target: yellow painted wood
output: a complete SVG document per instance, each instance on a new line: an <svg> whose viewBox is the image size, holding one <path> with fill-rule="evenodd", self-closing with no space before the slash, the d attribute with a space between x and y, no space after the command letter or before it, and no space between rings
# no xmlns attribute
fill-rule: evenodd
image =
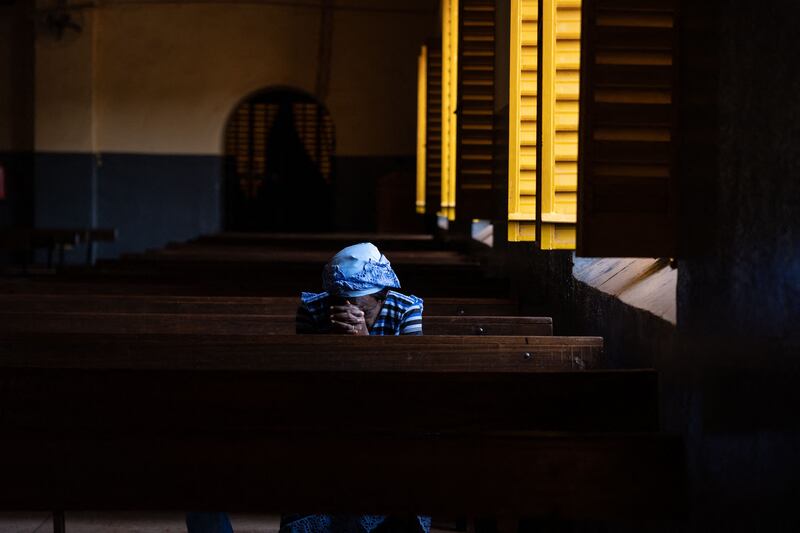
<svg viewBox="0 0 800 533"><path fill-rule="evenodd" d="M441 0L442 17L442 119L441 126L442 130L441 149L441 207L440 216L444 216L451 220L455 220L456 179L457 95L458 77L458 0Z"/></svg>
<svg viewBox="0 0 800 533"><path fill-rule="evenodd" d="M427 155L426 141L427 122L427 47L423 44L418 59L418 87L417 110L417 159L416 204L416 212L424 215L426 206L426 177Z"/></svg>
<svg viewBox="0 0 800 533"><path fill-rule="evenodd" d="M542 129L541 188L537 199L541 204L541 218L539 222L541 230L540 248L548 250L557 249L574 249L576 244L578 127L580 74L580 43L581 9L580 0L542 0L542 64L539 72L542 77L542 113L540 124Z"/></svg>
<svg viewBox="0 0 800 533"><path fill-rule="evenodd" d="M535 228L536 210L536 163L538 44L538 0L511 0L510 62L509 127L508 210L508 241L534 241L536 236Z"/></svg>

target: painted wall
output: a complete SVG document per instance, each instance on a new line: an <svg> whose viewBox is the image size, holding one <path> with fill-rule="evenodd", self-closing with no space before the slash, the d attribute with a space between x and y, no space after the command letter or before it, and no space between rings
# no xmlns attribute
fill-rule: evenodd
<svg viewBox="0 0 800 533"><path fill-rule="evenodd" d="M40 36L36 43L35 116L36 176L36 222L39 226L112 225L121 229L118 245L101 245L101 257L151 247L221 229L222 138L228 116L244 97L267 86L291 86L313 93L316 82L320 11L306 6L201 3L149 5L109 2L82 13L83 33L60 41ZM385 167L387 159L402 167L415 150L415 57L420 43L435 29L436 6L426 0L361 2L368 10L336 9L333 19L329 92L326 102L335 124L338 183L337 218L345 228L361 227L366 218L358 206L374 197L378 179L397 170Z"/></svg>
<svg viewBox="0 0 800 533"><path fill-rule="evenodd" d="M97 149L102 152L220 155L224 126L230 112L246 95L269 85L289 85L314 94L317 65L319 10L311 8L246 4L230 5L211 4L181 5L170 4L158 6L127 5L97 9L96 111ZM338 155L380 156L414 154L415 116L415 62L418 46L434 27L432 5L428 1L400 2L385 1L364 3L372 7L424 8L430 12L400 13L337 10L334 15L330 93L326 102L336 125Z"/></svg>

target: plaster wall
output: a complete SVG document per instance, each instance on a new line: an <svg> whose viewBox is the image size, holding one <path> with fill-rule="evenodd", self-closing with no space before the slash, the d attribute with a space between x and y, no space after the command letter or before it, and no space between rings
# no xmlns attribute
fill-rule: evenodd
<svg viewBox="0 0 800 533"><path fill-rule="evenodd" d="M51 32L40 31L35 42L35 149L40 152L60 152L64 153L93 152L95 148L95 116L94 107L96 66L95 62L97 19L95 10L85 10L82 14L83 28L81 34L67 32L62 39L55 38Z"/></svg>
<svg viewBox="0 0 800 533"><path fill-rule="evenodd" d="M253 3L142 3L109 1L82 11L83 32L58 42L40 35L35 44L36 163L35 224L48 227L97 225L119 228L119 242L99 245L100 258L159 245L222 229L222 149L226 121L239 102L252 93L269 86L289 86L314 94L318 70L320 9L303 3L273 5ZM358 9L336 9L333 14L329 91L324 101L333 119L336 133L337 221L342 228L374 229L375 217L363 211L368 199L375 200L378 179L398 171L415 152L415 111L416 55L420 44L435 29L436 9L426 0L377 0L347 4ZM402 174L412 185L414 176Z"/></svg>
<svg viewBox="0 0 800 533"><path fill-rule="evenodd" d="M97 58L83 69L94 65L96 149L101 152L220 155L225 124L229 115L239 101L260 88L278 85L292 86L313 94L315 89L320 9L299 6L243 4L202 4L112 5L94 10L97 26ZM337 154L371 156L414 154L415 133L415 59L418 47L434 26L435 13L429 4L420 0L400 6L417 10L406 12L336 10L334 15L330 91L327 103L337 131ZM50 84L50 75L62 79L56 65L43 65L38 74L42 84ZM65 146L57 138L42 141L41 150L55 150ZM369 7L398 7L397 1L369 2ZM88 120L84 109L75 106L73 116L79 122ZM71 150L86 150L86 144L75 138ZM54 129L61 132L66 129L57 124Z"/></svg>

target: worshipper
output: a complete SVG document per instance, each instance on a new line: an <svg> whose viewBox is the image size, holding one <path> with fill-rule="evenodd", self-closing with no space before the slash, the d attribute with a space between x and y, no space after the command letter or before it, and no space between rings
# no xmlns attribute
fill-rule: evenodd
<svg viewBox="0 0 800 533"><path fill-rule="evenodd" d="M343 248L323 268L323 293L302 293L296 319L296 334L395 335L422 335L423 299L391 290L400 288L400 283L388 260L372 243L362 243ZM369 515L287 514L281 517L280 533L429 533L431 519L423 516L409 517ZM188 513L187 518L188 533L234 533L226 513Z"/></svg>
<svg viewBox="0 0 800 533"><path fill-rule="evenodd" d="M400 287L399 281L386 257L372 243L361 243L345 248L335 255L323 269L323 286L325 293L302 293L296 321L297 334L322 333L361 335L422 335L422 319L423 301L415 296L407 296L392 290Z"/></svg>

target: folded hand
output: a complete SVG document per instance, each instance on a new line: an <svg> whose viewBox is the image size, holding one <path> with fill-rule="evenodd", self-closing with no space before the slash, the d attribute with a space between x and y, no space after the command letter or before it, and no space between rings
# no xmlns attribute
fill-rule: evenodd
<svg viewBox="0 0 800 533"><path fill-rule="evenodd" d="M333 332L338 334L361 335L369 335L369 331L366 325L364 311L346 301L345 305L332 306L330 309L330 318Z"/></svg>

